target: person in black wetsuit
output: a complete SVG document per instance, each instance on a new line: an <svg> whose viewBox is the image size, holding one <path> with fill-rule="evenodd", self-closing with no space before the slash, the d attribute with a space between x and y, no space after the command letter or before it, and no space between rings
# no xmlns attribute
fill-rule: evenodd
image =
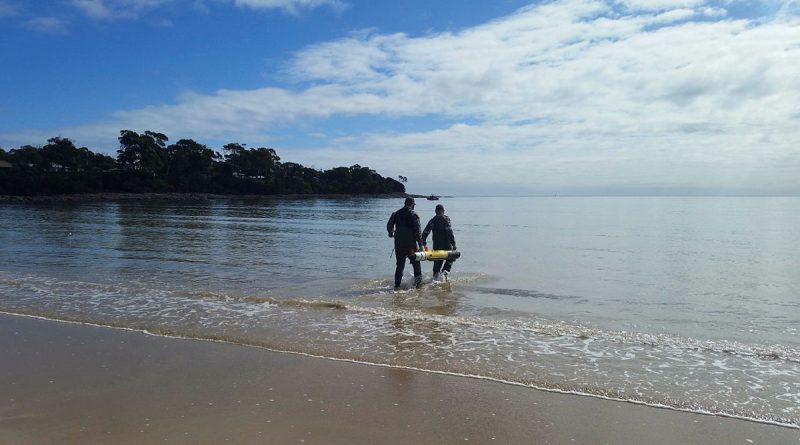
<svg viewBox="0 0 800 445"><path fill-rule="evenodd" d="M422 242L425 247L427 244L427 236L433 231L433 250L457 250L457 248L449 217L444 214L445 211L443 205L439 204L435 209L436 214L427 224L422 234ZM435 260L433 266L433 271L434 279L437 279L444 262L443 273L446 275L450 273L454 260Z"/></svg>
<svg viewBox="0 0 800 445"><path fill-rule="evenodd" d="M415 202L413 198L405 198L404 207L398 210L392 214L387 224L388 237L394 237L396 261L395 280L395 288L399 287L401 282L406 260L409 255L417 251L422 250L422 243L419 217L414 210ZM421 266L419 261L414 261L409 259L413 268L415 285L420 285L422 280L421 273Z"/></svg>

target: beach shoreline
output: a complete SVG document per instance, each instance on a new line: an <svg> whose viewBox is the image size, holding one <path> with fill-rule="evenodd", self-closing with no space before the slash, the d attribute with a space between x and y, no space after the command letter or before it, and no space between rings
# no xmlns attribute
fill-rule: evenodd
<svg viewBox="0 0 800 445"><path fill-rule="evenodd" d="M724 417L675 411L577 395L553 393L491 381L317 358L224 343L162 337L139 332L2 314L0 318L0 352L4 358L0 377L0 438L8 444L103 443L494 443L630 443L705 444L750 443L773 444L800 443L800 430Z"/></svg>

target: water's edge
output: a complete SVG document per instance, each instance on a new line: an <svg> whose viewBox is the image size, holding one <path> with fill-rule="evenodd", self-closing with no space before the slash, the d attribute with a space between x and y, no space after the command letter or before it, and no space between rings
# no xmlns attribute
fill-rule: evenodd
<svg viewBox="0 0 800 445"><path fill-rule="evenodd" d="M536 386L485 376L435 370L406 366L395 365L366 361L333 357L296 351L278 349L265 346L197 336L187 336L156 333L143 329L94 323L77 320L62 319L30 314L12 312L0 310L1 316L30 318L55 323L63 323L132 332L157 337L168 339L226 344L243 347L254 348L277 353L285 353L313 358L386 368L409 370L419 372L488 381L552 393L586 397L680 412L702 415L735 419L760 424L764 424L791 429L800 430L800 425L779 422L734 415L728 413L686 409L672 406L618 398L589 393Z"/></svg>

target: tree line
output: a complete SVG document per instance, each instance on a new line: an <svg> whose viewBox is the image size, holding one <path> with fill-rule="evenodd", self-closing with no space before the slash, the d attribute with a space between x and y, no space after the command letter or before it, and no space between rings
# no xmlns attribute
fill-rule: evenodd
<svg viewBox="0 0 800 445"><path fill-rule="evenodd" d="M0 148L0 195L42 195L113 192L138 193L171 193L254 194L376 194L405 192L405 186L393 178L384 178L373 170L359 165L319 170L291 162L282 162L273 147L246 148L246 144L230 143L223 146L221 153L191 139L182 139L170 145L167 135L151 131L140 133L123 129L118 139L120 144L116 159L104 154L93 152L85 147L76 147L71 139L59 137L50 138L45 146L37 147L27 145L7 151Z"/></svg>

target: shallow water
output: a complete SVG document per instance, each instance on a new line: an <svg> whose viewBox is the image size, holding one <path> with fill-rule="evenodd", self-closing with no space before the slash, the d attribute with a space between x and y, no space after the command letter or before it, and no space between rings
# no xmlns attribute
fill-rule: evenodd
<svg viewBox="0 0 800 445"><path fill-rule="evenodd" d="M189 203L145 202L9 204L0 207L0 311L146 330L153 333L225 340L323 356L486 377L548 389L570 391L658 405L800 426L800 201L796 198L454 198L441 200L451 218L461 254L448 283L426 281L423 289L392 290L393 259L384 224L401 199L222 199ZM433 215L434 202L421 201L417 208L424 222ZM431 262L422 268L430 276Z"/></svg>

